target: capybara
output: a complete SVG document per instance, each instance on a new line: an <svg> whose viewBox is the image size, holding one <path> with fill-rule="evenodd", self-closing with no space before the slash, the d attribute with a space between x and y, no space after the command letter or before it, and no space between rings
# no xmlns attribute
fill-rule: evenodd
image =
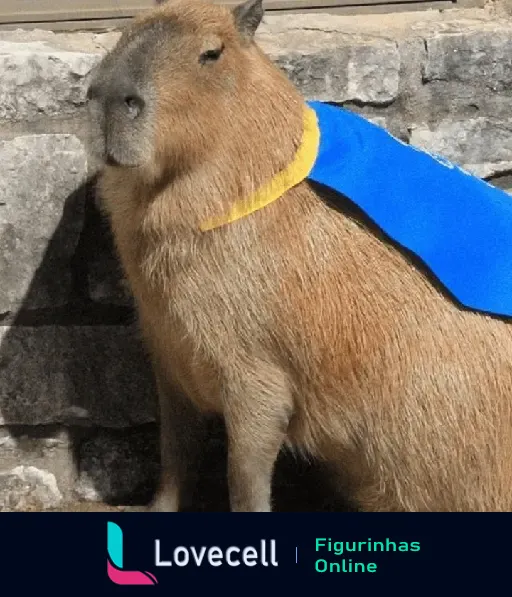
<svg viewBox="0 0 512 597"><path fill-rule="evenodd" d="M223 416L228 440L228 480L231 511L272 511L271 479L278 454L284 446L329 464L346 493L362 511L511 511L512 507L512 328L506 321L460 308L419 265L335 194L304 179L268 205L220 226L205 230L201 224L229 212L240 199L251 195L291 163L302 139L305 101L297 89L257 45L254 35L263 17L262 0L250 0L234 8L188 0L165 3L136 18L94 71L88 91L92 129L101 141L105 164L100 176L99 189L128 283L135 299L141 332L152 360L159 395L162 469L159 489L149 509L179 512L198 446L205 412Z"/></svg>

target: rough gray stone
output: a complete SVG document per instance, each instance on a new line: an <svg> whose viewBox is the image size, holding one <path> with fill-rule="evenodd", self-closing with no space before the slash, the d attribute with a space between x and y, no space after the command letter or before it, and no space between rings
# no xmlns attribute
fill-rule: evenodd
<svg viewBox="0 0 512 597"><path fill-rule="evenodd" d="M422 77L424 70L427 57L425 39L414 35L405 39L401 39L397 41L400 58L400 87L399 91L400 95L405 95L409 101L413 100L415 96L421 94L421 88L423 84Z"/></svg>
<svg viewBox="0 0 512 597"><path fill-rule="evenodd" d="M469 170L481 175L488 176L500 171L500 168L508 169L508 165L512 160L512 118L505 121L486 117L461 120L442 120L436 127L420 126L414 127L411 133L410 143L431 152L439 154Z"/></svg>
<svg viewBox="0 0 512 597"><path fill-rule="evenodd" d="M98 303L126 306L133 306L132 299L128 284L124 277L120 262L117 256L109 224L106 218L96 206L89 204L88 235L84 233L83 238L86 246L88 267L87 274L87 282L89 297L94 301Z"/></svg>
<svg viewBox="0 0 512 597"><path fill-rule="evenodd" d="M512 99L509 92L512 82L512 27L509 21L505 23L499 21L495 23L471 24L460 23L458 28L444 32L435 32L425 37L426 58L423 70L423 88L419 92L419 97L426 96L426 104L419 106L414 117L418 121L418 115L423 111L424 117L420 120L428 120L431 125L440 120L449 119L464 119L487 116L497 119L508 119L512 109Z"/></svg>
<svg viewBox="0 0 512 597"><path fill-rule="evenodd" d="M51 116L69 114L85 103L86 76L102 56L98 53L76 52L53 48L48 43L36 41L27 43L19 43L0 40L0 79L3 83L0 87L0 118L11 120L30 120L42 115Z"/></svg>
<svg viewBox="0 0 512 597"><path fill-rule="evenodd" d="M118 31L99 32L87 31L72 31L66 32L60 31L56 32L44 29L23 29L19 28L14 30L5 30L0 31L0 41L7 42L14 44L38 44L46 49L51 48L58 51L86 53L103 53L114 45L122 34Z"/></svg>
<svg viewBox="0 0 512 597"><path fill-rule="evenodd" d="M48 430L45 434L43 429L39 428L39 432L29 435L28 430L24 432L17 430L16 436L4 429L0 428L0 460L11 454L18 455L22 453L29 454L33 457L44 457L53 452L60 449L66 449L70 446L65 432L62 431Z"/></svg>
<svg viewBox="0 0 512 597"><path fill-rule="evenodd" d="M82 145L76 136L62 134L22 136L0 143L0 313L17 309L21 306L28 308L52 307L67 303L72 284L71 259L75 250L83 223L83 194L80 187L86 179L87 159Z"/></svg>
<svg viewBox="0 0 512 597"><path fill-rule="evenodd" d="M369 115L365 117L367 118L367 120L382 128L387 129L387 121L385 117L383 116L379 116Z"/></svg>
<svg viewBox="0 0 512 597"><path fill-rule="evenodd" d="M36 425L72 422L83 425L97 425L105 427L121 427L153 421L155 417L155 396L152 373L137 333L129 326L53 326L0 328L0 425Z"/></svg>
<svg viewBox="0 0 512 597"><path fill-rule="evenodd" d="M54 475L46 471L30 466L19 466L9 471L0 472L0 512L20 512L39 511L57 507L62 500L62 495L59 489Z"/></svg>
<svg viewBox="0 0 512 597"><path fill-rule="evenodd" d="M124 279L120 265L118 260L112 252L103 252L92 255L89 263L88 278L89 296L93 301L104 304L111 304L125 306L132 306L133 303L131 294L127 283Z"/></svg>
<svg viewBox="0 0 512 597"><path fill-rule="evenodd" d="M387 105L397 98L399 86L400 56L396 42L380 39L366 41L356 41L349 39L339 40L339 35L325 34L322 38L322 44L318 44L318 37L315 45L311 32L305 32L304 36L290 47L279 50L269 48L269 54L308 99L325 101L370 103L376 105ZM329 35L335 39L329 41Z"/></svg>
<svg viewBox="0 0 512 597"><path fill-rule="evenodd" d="M160 464L158 429L157 425L147 425L139 428L118 431L104 430L98 432L81 443L78 452L79 473L74 492L79 499L112 504L140 504L147 503L153 495L158 483ZM205 510L226 509L226 458L224 430L218 419L205 420L207 430L199 453L202 457L198 469L191 468L186 472L196 483L194 493L185 497L185 508Z"/></svg>
<svg viewBox="0 0 512 597"><path fill-rule="evenodd" d="M507 29L494 28L487 30L470 29L452 33L441 33L426 39L427 57L424 70L424 78L425 82L436 80L447 81L457 81L467 83L471 85L485 85L490 91L497 91L508 90L512 82L512 29L509 25Z"/></svg>
<svg viewBox="0 0 512 597"><path fill-rule="evenodd" d="M502 162L475 164L467 164L465 167L466 170L479 177L485 179L491 179L496 176L501 177L505 173L512 172L512 161L509 162L505 161L500 161ZM504 188L507 192L511 192L511 188Z"/></svg>
<svg viewBox="0 0 512 597"><path fill-rule="evenodd" d="M75 488L75 494L81 499L91 501L104 501L108 503L126 503L136 501L143 503L149 501L157 485L159 469L159 451L157 429L151 428L115 434L111 432L101 431L94 437L83 442L79 451L79 474Z"/></svg>
<svg viewBox="0 0 512 597"><path fill-rule="evenodd" d="M69 434L65 429L49 428L39 426L35 427L15 428L17 427L0 428L0 471L10 470L22 463L54 474L59 488L64 497L71 495L76 475L75 465L73 461L73 455L75 444L74 433Z"/></svg>

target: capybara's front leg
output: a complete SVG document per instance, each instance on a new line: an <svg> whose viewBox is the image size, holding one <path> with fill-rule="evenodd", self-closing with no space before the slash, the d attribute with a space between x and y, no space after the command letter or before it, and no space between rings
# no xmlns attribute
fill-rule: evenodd
<svg viewBox="0 0 512 597"><path fill-rule="evenodd" d="M150 505L149 510L156 512L178 512L192 491L197 473L197 457L205 431L205 422L199 412L183 393L167 383L162 377L156 376L160 415L160 444L161 468L159 486L154 499Z"/></svg>
<svg viewBox="0 0 512 597"><path fill-rule="evenodd" d="M228 479L230 502L231 512L272 512L271 488L274 466L286 436L288 425L292 410L292 403L290 394L283 383L282 376L270 374L266 379L260 380L253 379L231 384L225 390L225 417L228 440Z"/></svg>

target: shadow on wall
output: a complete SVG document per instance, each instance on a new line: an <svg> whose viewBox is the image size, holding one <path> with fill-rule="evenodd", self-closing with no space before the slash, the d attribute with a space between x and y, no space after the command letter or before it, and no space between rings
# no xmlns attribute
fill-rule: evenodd
<svg viewBox="0 0 512 597"><path fill-rule="evenodd" d="M114 256L107 222L100 214L95 201L95 180L90 181L67 197L61 219L42 253L42 258L15 313L0 314L0 421L16 444L14 451L17 464L39 465L55 473L59 482L65 477L63 492L66 500L96 500L113 505L143 504L150 500L156 487L159 465L155 394L150 367L138 336L133 308L120 283L119 266ZM279 511L346 511L348 506L335 500L323 472L318 467L288 455L281 455L275 477L275 508ZM212 419L208 443L204 448L205 457L201 466L197 490L186 510L221 511L228 509L226 479L226 445L222 423ZM23 234L8 226L0 230L0 248L14 263L0 263L0 271L7 272L7 283L24 274L22 261L16 262L17 251L23 251ZM53 456L59 445L58 435L65 427L67 439L61 450L72 455L67 478ZM34 225L28 233L34 235L39 214L33 213Z"/></svg>

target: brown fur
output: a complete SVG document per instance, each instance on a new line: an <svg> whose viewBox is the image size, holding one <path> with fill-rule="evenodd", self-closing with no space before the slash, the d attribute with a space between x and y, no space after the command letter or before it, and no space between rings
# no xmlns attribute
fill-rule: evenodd
<svg viewBox="0 0 512 597"><path fill-rule="evenodd" d="M227 209L237 199L248 195L291 160L301 138L303 100L297 91L249 39L239 34L248 17L240 17L237 30L232 13L226 8L194 2L173 2L137 20L99 70L97 80L109 81L130 58L122 50L162 23L179 23L179 33L162 35L148 53L145 72L153 86L155 99L147 135L138 142L152 149L136 167L106 166L100 184L123 265L136 300L142 330L154 362L161 407L163 473L154 509L177 511L201 421L200 411L222 413L229 437L228 468L232 511L267 511L271 509L270 481L277 454L284 443L331 463L356 501L364 510L413 511L510 510L512 506L512 328L506 323L462 310L439 292L410 260L351 214L332 209L314 187L303 182L273 204L241 220L206 233L198 232L200 222ZM221 59L199 70L195 56L221 40L225 46ZM257 8L258 0L246 7L250 17Z"/></svg>

